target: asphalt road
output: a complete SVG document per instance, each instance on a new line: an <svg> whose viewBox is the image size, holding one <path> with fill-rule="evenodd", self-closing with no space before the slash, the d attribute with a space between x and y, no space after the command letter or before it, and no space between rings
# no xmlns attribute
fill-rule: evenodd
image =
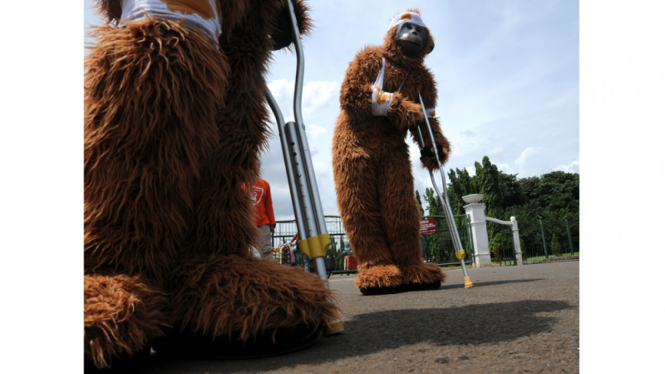
<svg viewBox="0 0 665 374"><path fill-rule="evenodd" d="M154 374L273 373L549 373L579 373L579 261L569 261L531 265L468 269L475 287L465 289L461 270L447 270L448 278L439 290L414 292L377 296L363 296L353 284L355 276L335 276L330 281L331 288L338 291L338 299L342 308L345 331L340 335L320 338L313 347L288 355L254 360L168 360L153 356L136 372Z"/></svg>

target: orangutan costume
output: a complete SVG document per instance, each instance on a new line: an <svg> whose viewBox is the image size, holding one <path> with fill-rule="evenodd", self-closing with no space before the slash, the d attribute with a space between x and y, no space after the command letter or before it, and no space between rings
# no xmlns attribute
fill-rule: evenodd
<svg viewBox="0 0 665 374"><path fill-rule="evenodd" d="M281 0L99 0L98 4L108 23L95 30L96 42L86 60L85 92L84 337L86 361L101 369L118 365L149 352L151 345L159 354L213 357L253 357L283 353L309 345L336 316L337 308L322 280L302 270L251 257L249 249L257 244L258 229L254 225L251 199L242 187L259 176L259 152L267 147L268 115L264 101L267 86L264 77L271 51L291 44L290 31L279 27L288 23L288 11ZM311 26L303 0L294 2L300 30L306 33Z"/></svg>
<svg viewBox="0 0 665 374"><path fill-rule="evenodd" d="M416 127L424 118L418 94L422 95L442 162L446 161L451 148L441 132L433 110L436 105L437 93L432 73L423 65L423 59L434 47L434 42L417 10L411 10L393 18L382 46L369 46L360 51L350 64L341 88L341 111L335 127L333 141L333 169L338 205L345 230L358 261L359 274L355 282L363 294L378 294L421 289L439 288L446 275L434 264L423 263L420 246L420 213L415 199L413 178L406 139L407 131L411 130L414 141L418 141ZM439 169L429 136L425 136L426 142L421 160L423 166L430 170ZM397 39L398 34L415 40L407 41Z"/></svg>

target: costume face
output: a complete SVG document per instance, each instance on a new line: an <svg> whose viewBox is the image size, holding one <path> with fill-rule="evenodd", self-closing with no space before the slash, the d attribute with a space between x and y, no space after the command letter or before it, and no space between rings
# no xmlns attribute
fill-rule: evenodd
<svg viewBox="0 0 665 374"><path fill-rule="evenodd" d="M408 56L415 56L425 48L428 38L428 34L425 28L410 22L405 22L399 26L396 32L395 37L397 45L398 45L403 53Z"/></svg>

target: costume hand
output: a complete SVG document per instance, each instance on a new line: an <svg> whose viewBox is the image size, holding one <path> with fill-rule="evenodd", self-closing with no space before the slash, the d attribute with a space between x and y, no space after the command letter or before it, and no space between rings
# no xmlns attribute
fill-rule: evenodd
<svg viewBox="0 0 665 374"><path fill-rule="evenodd" d="M431 147L424 147L421 151L421 160L422 162L424 158L434 158L438 153L439 157L439 160L443 161L446 157L446 153L444 153L443 148L441 144L436 144L436 153L435 153L433 148Z"/></svg>
<svg viewBox="0 0 665 374"><path fill-rule="evenodd" d="M436 155L432 147L426 147L421 150L421 155L420 159L422 164L429 170L435 170L439 168L439 164L436 159ZM447 159L447 153L443 149L442 144L436 144L436 150L442 165Z"/></svg>

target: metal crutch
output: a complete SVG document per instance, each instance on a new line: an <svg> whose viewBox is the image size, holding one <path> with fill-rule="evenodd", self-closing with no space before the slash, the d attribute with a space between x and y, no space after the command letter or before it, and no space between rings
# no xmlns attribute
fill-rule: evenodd
<svg viewBox="0 0 665 374"><path fill-rule="evenodd" d="M433 186L437 193L444 209L444 213L451 236L455 250L456 257L460 260L464 274L465 288L470 288L474 286L469 276L465 263L465 252L462 246L447 195L445 175L439 158L435 140L431 127L428 120L427 114L420 92L419 93L419 98L427 127L432 143L433 151L438 164L443 186L443 194L439 191L433 175L431 171L429 171L430 176ZM417 126L420 142L423 148L425 147L424 139L419 125Z"/></svg>
<svg viewBox="0 0 665 374"><path fill-rule="evenodd" d="M289 14L297 58L297 64L294 100L294 110L295 122L284 123L284 119L278 105L269 90L266 90L267 101L274 113L277 122L294 212L300 238L299 249L307 255L315 264L318 275L324 280L328 289L329 285L324 258L331 243L326 225L306 135L301 108L304 71L304 57L294 7L291 1L285 1L289 8ZM340 319L332 323L330 327L323 333L327 335L343 332L343 324Z"/></svg>

